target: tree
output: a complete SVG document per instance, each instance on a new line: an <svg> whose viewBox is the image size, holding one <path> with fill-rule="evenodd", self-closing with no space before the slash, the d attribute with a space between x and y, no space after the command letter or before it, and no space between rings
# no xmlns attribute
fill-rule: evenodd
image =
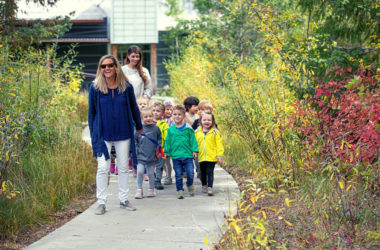
<svg viewBox="0 0 380 250"><path fill-rule="evenodd" d="M57 17L49 22L45 22L38 20L31 22L25 23L20 20L17 20L16 16L18 9L17 1L11 0L5 0L0 2L0 20L1 18L0 35L2 41L7 40L12 49L21 48L25 49L32 44L39 44L41 40L53 37L60 37L71 28L68 17ZM24 0L28 3L33 2L42 6L52 6L59 0Z"/></svg>

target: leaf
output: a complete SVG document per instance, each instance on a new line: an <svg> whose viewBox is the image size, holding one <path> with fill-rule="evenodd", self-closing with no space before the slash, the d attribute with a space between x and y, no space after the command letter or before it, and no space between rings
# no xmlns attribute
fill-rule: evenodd
<svg viewBox="0 0 380 250"><path fill-rule="evenodd" d="M290 207L289 200L287 197L285 200L285 204L288 206L286 207Z"/></svg>
<svg viewBox="0 0 380 250"><path fill-rule="evenodd" d="M342 190L344 189L344 185L343 182L339 181L339 185Z"/></svg>
<svg viewBox="0 0 380 250"><path fill-rule="evenodd" d="M263 218L266 219L267 217L266 213L264 212L266 211L262 211Z"/></svg>
<svg viewBox="0 0 380 250"><path fill-rule="evenodd" d="M249 204L244 208L243 213L245 214L250 207L252 205Z"/></svg>
<svg viewBox="0 0 380 250"><path fill-rule="evenodd" d="M350 190L352 186L350 184L346 189L346 191L349 191Z"/></svg>
<svg viewBox="0 0 380 250"><path fill-rule="evenodd" d="M204 245L207 245L208 243L208 235L207 233L205 240L204 241Z"/></svg>
<svg viewBox="0 0 380 250"><path fill-rule="evenodd" d="M284 219L285 223L290 226L293 226L292 223Z"/></svg>
<svg viewBox="0 0 380 250"><path fill-rule="evenodd" d="M236 221L232 221L231 223L230 221L229 227L232 227L230 226L234 227L235 230L238 235L239 235L241 231L239 226L238 226Z"/></svg>

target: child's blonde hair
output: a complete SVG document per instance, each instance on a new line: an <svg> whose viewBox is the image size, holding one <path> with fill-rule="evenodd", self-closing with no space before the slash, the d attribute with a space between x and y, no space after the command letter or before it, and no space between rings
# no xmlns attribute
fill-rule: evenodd
<svg viewBox="0 0 380 250"><path fill-rule="evenodd" d="M149 107L149 98L148 98L144 96L139 98L135 101L138 103L142 102L142 101L146 102Z"/></svg>
<svg viewBox="0 0 380 250"><path fill-rule="evenodd" d="M153 112L152 107L148 106L144 108L140 111L141 115L145 114L149 114L148 113L153 115Z"/></svg>
<svg viewBox="0 0 380 250"><path fill-rule="evenodd" d="M206 111L202 111L200 115L199 121L200 127L201 125L203 128L202 119L205 115L211 115L212 119L212 123L211 128L215 128L216 126L215 118L213 114L210 110L204 110Z"/></svg>
<svg viewBox="0 0 380 250"><path fill-rule="evenodd" d="M211 112L213 111L213 107L211 103L207 100L203 100L199 102L198 107L199 110L210 110Z"/></svg>

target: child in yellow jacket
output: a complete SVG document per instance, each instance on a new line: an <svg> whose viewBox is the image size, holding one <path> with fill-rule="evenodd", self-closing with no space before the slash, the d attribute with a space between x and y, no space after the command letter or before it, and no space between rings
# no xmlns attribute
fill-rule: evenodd
<svg viewBox="0 0 380 250"><path fill-rule="evenodd" d="M198 155L198 160L200 164L201 172L202 192L207 193L212 197L213 193L214 167L217 162L221 165L223 161L224 150L221 136L219 130L215 126L215 119L211 111L205 111L201 113L199 121L200 125L196 131L195 134L198 145L199 152Z"/></svg>
<svg viewBox="0 0 380 250"><path fill-rule="evenodd" d="M166 137L169 126L165 120L164 118L165 112L165 107L163 103L161 102L155 102L153 105L153 121L156 126L158 126L161 132L162 138L161 146L159 154L161 154L162 157L159 158L159 162L156 167L156 173L155 188L159 190L165 189L161 182L162 176L163 168L165 165L165 160L166 156L163 153L163 149L165 142Z"/></svg>

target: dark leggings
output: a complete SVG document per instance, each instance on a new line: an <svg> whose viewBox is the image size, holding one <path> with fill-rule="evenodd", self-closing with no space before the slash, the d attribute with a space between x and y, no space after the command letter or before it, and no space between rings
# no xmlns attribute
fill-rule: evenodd
<svg viewBox="0 0 380 250"><path fill-rule="evenodd" d="M199 163L200 164L201 176L201 180L202 186L204 186L213 187L214 175L214 169L216 162L210 162L204 161Z"/></svg>

